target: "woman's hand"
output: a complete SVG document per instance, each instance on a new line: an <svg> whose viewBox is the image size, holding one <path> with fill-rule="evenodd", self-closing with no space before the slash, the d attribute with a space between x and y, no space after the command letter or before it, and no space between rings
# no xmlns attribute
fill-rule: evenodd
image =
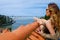
<svg viewBox="0 0 60 40"><path fill-rule="evenodd" d="M35 19L39 24L43 24L42 19L38 19L37 17L34 17L34 21Z"/></svg>
<svg viewBox="0 0 60 40"><path fill-rule="evenodd" d="M44 19L40 19L36 17L34 17L34 21L35 19L39 24L43 24L47 21Z"/></svg>

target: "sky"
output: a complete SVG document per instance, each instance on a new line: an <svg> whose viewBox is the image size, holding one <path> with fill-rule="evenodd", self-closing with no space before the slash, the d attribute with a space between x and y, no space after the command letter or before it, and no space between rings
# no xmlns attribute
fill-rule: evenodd
<svg viewBox="0 0 60 40"><path fill-rule="evenodd" d="M60 0L0 0L0 15L13 16L44 16L46 12L45 9L46 11L47 6L50 2L54 2L54 3L58 4L59 8L60 6L60 2L59 4Z"/></svg>

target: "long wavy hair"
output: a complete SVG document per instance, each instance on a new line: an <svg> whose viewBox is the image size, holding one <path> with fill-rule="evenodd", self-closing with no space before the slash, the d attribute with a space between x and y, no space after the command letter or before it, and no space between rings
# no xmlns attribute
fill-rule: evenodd
<svg viewBox="0 0 60 40"><path fill-rule="evenodd" d="M51 17L52 19L52 23L55 24L53 25L57 27L60 32L60 11L58 6L56 6L58 5L54 3L50 3L49 2L48 7L52 15Z"/></svg>

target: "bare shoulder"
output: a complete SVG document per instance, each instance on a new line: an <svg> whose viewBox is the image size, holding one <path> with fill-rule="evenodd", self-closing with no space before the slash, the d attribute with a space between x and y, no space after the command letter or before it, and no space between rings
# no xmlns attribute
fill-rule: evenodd
<svg viewBox="0 0 60 40"><path fill-rule="evenodd" d="M48 20L42 19L41 19L44 23Z"/></svg>

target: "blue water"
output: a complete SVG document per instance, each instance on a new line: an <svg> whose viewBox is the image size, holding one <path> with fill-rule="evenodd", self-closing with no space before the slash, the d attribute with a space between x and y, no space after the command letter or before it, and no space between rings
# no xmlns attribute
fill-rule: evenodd
<svg viewBox="0 0 60 40"><path fill-rule="evenodd" d="M12 28L10 29L14 30L21 26L21 25L25 25L33 23L35 20L34 21L33 17L13 17L15 18L11 18L15 21L15 23L11 25L5 26L2 28ZM38 18L40 18L39 16Z"/></svg>
<svg viewBox="0 0 60 40"><path fill-rule="evenodd" d="M26 25L31 23L35 21L32 19L26 19L20 20L22 19L17 19L16 21L12 26L12 30L16 29L17 28L22 25Z"/></svg>

